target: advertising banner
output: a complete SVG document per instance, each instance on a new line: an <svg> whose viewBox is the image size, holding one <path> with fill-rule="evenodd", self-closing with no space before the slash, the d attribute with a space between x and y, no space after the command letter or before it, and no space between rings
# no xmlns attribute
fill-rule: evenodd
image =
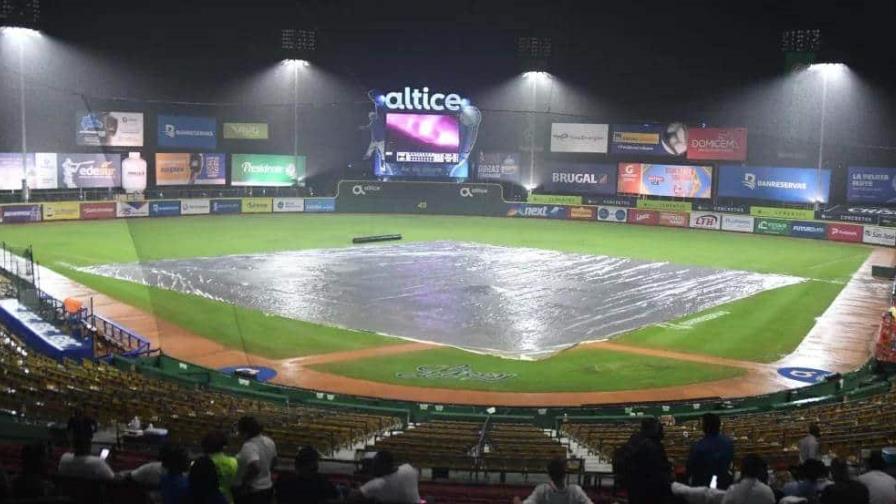
<svg viewBox="0 0 896 504"><path fill-rule="evenodd" d="M531 217L555 219L562 219L568 216L567 207L546 205L515 204L509 206L506 215L512 217Z"/></svg>
<svg viewBox="0 0 896 504"><path fill-rule="evenodd" d="M111 219L116 217L117 211L117 206L115 202L93 202L89 203L80 203L80 219L85 220Z"/></svg>
<svg viewBox="0 0 896 504"><path fill-rule="evenodd" d="M0 153L0 190L22 190L22 181L25 177L25 168L22 163L22 153ZM34 162L34 157L31 153L26 156L26 162L29 166L33 166Z"/></svg>
<svg viewBox="0 0 896 504"><path fill-rule="evenodd" d="M793 221L791 224L791 236L804 238L819 239L825 239L827 234L827 225L823 223L811 221Z"/></svg>
<svg viewBox="0 0 896 504"><path fill-rule="evenodd" d="M25 177L29 188L34 189L54 189L58 188L58 180L57 176L58 170L58 161L56 153L36 153L34 156L34 163L28 165Z"/></svg>
<svg viewBox="0 0 896 504"><path fill-rule="evenodd" d="M149 217L149 201L133 201L121 202L121 201L117 203L116 216L121 218L144 217Z"/></svg>
<svg viewBox="0 0 896 504"><path fill-rule="evenodd" d="M2 223L15 223L38 222L41 220L41 205L31 204L33 205L11 205L3 206L0 215L2 215Z"/></svg>
<svg viewBox="0 0 896 504"><path fill-rule="evenodd" d="M815 214L814 210L806 209L799 209L772 207L751 206L750 209L750 215L757 217L765 217L783 219L790 219L811 220L815 218Z"/></svg>
<svg viewBox="0 0 896 504"><path fill-rule="evenodd" d="M239 199L212 199L210 209L211 214L237 214L242 212L242 201Z"/></svg>
<svg viewBox="0 0 896 504"><path fill-rule="evenodd" d="M156 185L162 186L177 185L226 185L226 158L224 153L157 153L155 159Z"/></svg>
<svg viewBox="0 0 896 504"><path fill-rule="evenodd" d="M896 218L892 217L880 216L877 224L881 226L894 227L896 227Z"/></svg>
<svg viewBox="0 0 896 504"><path fill-rule="evenodd" d="M256 198L242 198L242 213L271 213L273 209L272 198L254 197Z"/></svg>
<svg viewBox="0 0 896 504"><path fill-rule="evenodd" d="M721 229L721 225L722 215L710 212L694 212L690 214L690 220L689 224L691 228L708 229L718 230Z"/></svg>
<svg viewBox="0 0 896 504"><path fill-rule="evenodd" d="M231 159L231 186L289 186L304 185L305 171L305 156L255 154L232 154Z"/></svg>
<svg viewBox="0 0 896 504"><path fill-rule="evenodd" d="M719 169L718 193L719 197L744 198L796 203L826 203L829 196L831 170L820 170L813 168L799 168L755 166L722 165Z"/></svg>
<svg viewBox="0 0 896 504"><path fill-rule="evenodd" d="M336 208L336 198L305 198L304 203L306 213L328 213L335 212Z"/></svg>
<svg viewBox="0 0 896 504"><path fill-rule="evenodd" d="M616 193L616 182L617 170L615 165L609 164L587 163L576 163L551 161L546 164L545 177L542 182L542 188L547 191L565 193L612 195Z"/></svg>
<svg viewBox="0 0 896 504"><path fill-rule="evenodd" d="M477 176L479 180L500 181L519 183L521 170L520 153L492 152L480 152L477 167Z"/></svg>
<svg viewBox="0 0 896 504"><path fill-rule="evenodd" d="M183 199L179 201L181 206L180 213L182 215L201 215L210 213L211 204L209 199Z"/></svg>
<svg viewBox="0 0 896 504"><path fill-rule="evenodd" d="M158 115L157 147L175 148L213 149L217 148L217 123L215 118L191 116L165 115Z"/></svg>
<svg viewBox="0 0 896 504"><path fill-rule="evenodd" d="M607 153L608 149L609 124L557 123L552 123L551 132L550 151L555 152L596 153Z"/></svg>
<svg viewBox="0 0 896 504"><path fill-rule="evenodd" d="M538 194L529 194L527 198L527 203L540 204L576 205L582 205L582 196L562 195Z"/></svg>
<svg viewBox="0 0 896 504"><path fill-rule="evenodd" d="M268 123L253 123L231 122L223 122L222 127L223 139L259 140L266 140L269 138Z"/></svg>
<svg viewBox="0 0 896 504"><path fill-rule="evenodd" d="M629 154L663 156L680 156L685 154L688 146L687 141L688 131L685 125L679 122L667 124L614 124L610 150L612 154Z"/></svg>
<svg viewBox="0 0 896 504"><path fill-rule="evenodd" d="M447 214L454 215L503 215L508 207L503 200L502 185L490 183L480 183L458 184L441 182L399 181L380 182L372 181L341 181L338 186L337 207L338 212L365 213ZM306 213L310 203L306 200Z"/></svg>
<svg viewBox="0 0 896 504"><path fill-rule="evenodd" d="M121 154L114 154L101 153L97 154L58 154L59 167L57 184L59 189L84 188L112 188L121 186Z"/></svg>
<svg viewBox="0 0 896 504"><path fill-rule="evenodd" d="M652 210L630 209L629 208L627 218L629 223L647 225L659 225L659 215L657 211Z"/></svg>
<svg viewBox="0 0 896 504"><path fill-rule="evenodd" d="M568 210L569 218L571 219L592 220L596 218L596 208L588 206L571 206Z"/></svg>
<svg viewBox="0 0 896 504"><path fill-rule="evenodd" d="M618 222L623 223L627 222L627 215L628 209L623 207L600 207L598 210L598 220L603 221Z"/></svg>
<svg viewBox="0 0 896 504"><path fill-rule="evenodd" d="M141 147L144 143L144 120L143 113L131 112L113 112L87 112L77 114L76 119L77 126L76 143L81 146Z"/></svg>
<svg viewBox="0 0 896 504"><path fill-rule="evenodd" d="M864 226L863 239L864 243L889 246L896 246L896 229L884 227L870 226Z"/></svg>
<svg viewBox="0 0 896 504"><path fill-rule="evenodd" d="M667 165L634 163L619 163L618 168L618 180L617 189L618 193L703 199L712 198L712 166L702 166Z"/></svg>
<svg viewBox="0 0 896 504"><path fill-rule="evenodd" d="M658 225L672 227L687 227L689 223L689 215L685 213L658 211Z"/></svg>
<svg viewBox="0 0 896 504"><path fill-rule="evenodd" d="M722 218L721 229L725 231L729 231L747 233L753 233L754 229L754 218L752 217L737 215L723 215Z"/></svg>
<svg viewBox="0 0 896 504"><path fill-rule="evenodd" d="M847 207L835 206L835 207L819 212L818 217L823 220L851 222L865 224L879 224L881 219L889 217L896 217L896 214L891 214L884 212L877 212L880 210L893 211L888 209L884 209L860 207Z"/></svg>
<svg viewBox="0 0 896 504"><path fill-rule="evenodd" d="M149 215L152 217L162 217L177 216L181 215L181 205L179 200L168 200L166 201L151 201L149 205Z"/></svg>
<svg viewBox="0 0 896 504"><path fill-rule="evenodd" d="M693 206L694 210L714 212L717 213L744 214L750 214L750 206L745 204L720 205L709 202L695 202Z"/></svg>
<svg viewBox="0 0 896 504"><path fill-rule="evenodd" d="M303 198L291 197L284 198L273 198L273 213L304 212L305 206Z"/></svg>
<svg viewBox="0 0 896 504"><path fill-rule="evenodd" d="M852 203L892 204L896 202L896 167L879 167L849 166L847 181L847 200Z"/></svg>
<svg viewBox="0 0 896 504"><path fill-rule="evenodd" d="M747 128L733 128L729 129L719 128L690 128L687 135L688 141L687 158L695 160L717 160L742 161L746 159L747 153Z"/></svg>
<svg viewBox="0 0 896 504"><path fill-rule="evenodd" d="M634 198L622 196L623 197L612 197L590 196L583 196L583 203L587 205L602 205L609 206L634 207L636 206L636 199Z"/></svg>
<svg viewBox="0 0 896 504"><path fill-rule="evenodd" d="M80 218L80 204L77 202L46 202L42 204L43 216L43 221L70 220L76 220Z"/></svg>
<svg viewBox="0 0 896 504"><path fill-rule="evenodd" d="M755 226L754 233L777 235L790 235L790 221L766 218L755 218Z"/></svg>
<svg viewBox="0 0 896 504"><path fill-rule="evenodd" d="M844 224L830 223L827 227L827 239L832 241L853 242L863 242L864 234L863 226L852 224Z"/></svg>
<svg viewBox="0 0 896 504"><path fill-rule="evenodd" d="M639 199L636 203L636 208L658 210L667 210L681 212L691 212L693 203L689 202L661 200Z"/></svg>

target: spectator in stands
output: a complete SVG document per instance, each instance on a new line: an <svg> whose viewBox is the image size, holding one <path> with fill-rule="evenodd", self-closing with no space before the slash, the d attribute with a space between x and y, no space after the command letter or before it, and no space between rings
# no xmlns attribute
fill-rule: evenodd
<svg viewBox="0 0 896 504"><path fill-rule="evenodd" d="M12 480L11 491L11 496L16 499L35 499L48 497L55 494L55 487L47 475L47 467L48 463L46 446L41 443L34 443L23 446L21 453L22 465L20 474Z"/></svg>
<svg viewBox="0 0 896 504"><path fill-rule="evenodd" d="M817 459L809 459L799 467L797 475L797 480L787 483L782 490L785 496L801 497L812 501L816 500L825 487L833 483L827 478L828 474L828 470L824 463Z"/></svg>
<svg viewBox="0 0 896 504"><path fill-rule="evenodd" d="M188 486L188 499L185 500L190 504L227 504L228 500L220 489L221 484L218 477L218 467L211 457L207 456L203 456L195 461L189 471Z"/></svg>
<svg viewBox="0 0 896 504"><path fill-rule="evenodd" d="M189 492L189 487L186 473L189 467L189 460L184 449L177 447L172 447L166 451L161 461L165 473L161 475L159 486L163 504L182 504Z"/></svg>
<svg viewBox="0 0 896 504"><path fill-rule="evenodd" d="M664 434L662 424L655 418L649 417L642 420L639 432L633 434L614 459L614 471L621 476L623 486L628 490L629 504L656 504L668 502L671 498L670 486L672 478L672 467L667 458L662 441Z"/></svg>
<svg viewBox="0 0 896 504"><path fill-rule="evenodd" d="M67 423L67 430L73 443L75 439L87 439L92 442L93 436L97 430L97 422L91 417L85 414L82 408L75 408L73 414L69 419Z"/></svg>
<svg viewBox="0 0 896 504"><path fill-rule="evenodd" d="M213 463L216 469L219 488L228 503L233 503L233 497L231 488L236 481L236 477L238 464L236 458L225 454L223 451L227 444L227 435L221 431L214 431L207 433L202 440L201 445L204 453Z"/></svg>
<svg viewBox="0 0 896 504"><path fill-rule="evenodd" d="M407 463L396 467L392 453L382 449L374 457L372 463L372 479L363 485L351 496L351 500L367 499L379 503L402 504L417 504L420 500L418 489L418 474L416 469Z"/></svg>
<svg viewBox="0 0 896 504"><path fill-rule="evenodd" d="M809 426L807 435L801 439L798 443L800 462L802 464L811 459L820 459L819 453L820 439L821 435L820 430L817 424L813 422Z"/></svg>
<svg viewBox="0 0 896 504"><path fill-rule="evenodd" d="M820 500L821 504L870 504L869 491L865 486L857 481L846 481L836 483L825 488L821 495Z"/></svg>
<svg viewBox="0 0 896 504"><path fill-rule="evenodd" d="M63 454L59 461L58 470L58 474L63 476L88 479L103 480L112 480L114 477L114 473L107 463L102 458L90 454L92 442L92 433L85 431L79 431L78 436L73 439L73 447L74 451Z"/></svg>
<svg viewBox="0 0 896 504"><path fill-rule="evenodd" d="M671 489L673 494L683 499L690 504L772 504L776 503L774 492L767 484L768 474L768 468L766 463L762 458L755 455L748 455L741 461L741 478L739 482L730 486L727 490L723 490L706 487L692 487L677 483L672 483Z"/></svg>
<svg viewBox="0 0 896 504"><path fill-rule="evenodd" d="M313 447L302 447L295 458L295 473L281 474L275 485L275 492L278 504L316 504L328 502L339 497L336 487L324 476L318 472L320 455Z"/></svg>
<svg viewBox="0 0 896 504"><path fill-rule="evenodd" d="M868 471L856 479L868 489L870 500L870 504L893 504L896 500L896 479L885 472L886 468L886 463L880 450L876 450L872 452L868 461Z"/></svg>
<svg viewBox="0 0 896 504"><path fill-rule="evenodd" d="M687 475L686 479L691 486L708 486L715 476L717 480L716 488L724 490L732 483L732 477L730 469L734 456L734 444L729 437L721 433L721 419L717 414L707 413L702 416L702 428L705 436L693 445L686 464Z"/></svg>
<svg viewBox="0 0 896 504"><path fill-rule="evenodd" d="M830 479L835 483L841 483L850 481L851 479L849 472L849 468L846 462L839 458L833 458L830 463Z"/></svg>
<svg viewBox="0 0 896 504"><path fill-rule="evenodd" d="M547 469L551 482L538 485L525 501L521 501L518 497L514 497L514 504L567 504L593 504L585 492L576 484L566 484L567 474L567 468L566 459L557 457L548 463Z"/></svg>
<svg viewBox="0 0 896 504"><path fill-rule="evenodd" d="M167 472L162 465L162 460L165 460L169 451L173 449L169 444L164 444L159 447L158 456L158 460L146 463L133 470L119 473L118 477L136 482L147 490L147 495L148 501L154 504L159 504L163 501L159 490L160 483L162 476Z"/></svg>
<svg viewBox="0 0 896 504"><path fill-rule="evenodd" d="M252 416L243 416L238 423L238 430L244 441L241 449L237 455L238 465L236 479L239 490L236 502L243 504L270 504L273 494L273 484L271 473L277 455L275 443L262 433L262 425Z"/></svg>

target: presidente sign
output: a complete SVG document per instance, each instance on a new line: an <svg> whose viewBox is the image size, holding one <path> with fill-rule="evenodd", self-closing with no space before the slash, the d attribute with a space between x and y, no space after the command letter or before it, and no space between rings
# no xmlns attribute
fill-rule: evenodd
<svg viewBox="0 0 896 504"><path fill-rule="evenodd" d="M430 89L424 86L421 90L416 88L404 87L402 91L395 91L386 93L382 98L382 102L388 110L405 110L442 111L459 111L469 102L454 93L434 93L430 94Z"/></svg>

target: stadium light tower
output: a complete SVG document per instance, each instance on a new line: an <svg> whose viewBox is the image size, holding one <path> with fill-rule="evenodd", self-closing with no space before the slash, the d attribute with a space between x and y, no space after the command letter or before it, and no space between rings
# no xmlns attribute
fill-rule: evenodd
<svg viewBox="0 0 896 504"><path fill-rule="evenodd" d="M848 69L847 65L840 63L817 63L809 65L807 71L819 74L821 79L821 105L820 114L819 137L817 168L817 181L820 181L823 164L825 135L827 100L829 80L837 77L845 73ZM819 205L816 197L815 207L817 211ZM816 186L820 187L820 183Z"/></svg>
<svg viewBox="0 0 896 504"><path fill-rule="evenodd" d="M293 83L294 134L294 156L298 156L298 104L299 82L299 69L310 66L309 60L317 48L317 31L306 29L289 28L281 30L280 49L284 57L282 63L292 69Z"/></svg>
<svg viewBox="0 0 896 504"><path fill-rule="evenodd" d="M517 55L523 71L522 77L529 80L531 84L532 110L528 117L530 166L528 183L523 186L530 192L536 187L534 180L534 168L536 129L537 98L538 86L540 82L552 78L548 72L549 62L553 55L553 41L551 37L543 36L519 36L517 40Z"/></svg>

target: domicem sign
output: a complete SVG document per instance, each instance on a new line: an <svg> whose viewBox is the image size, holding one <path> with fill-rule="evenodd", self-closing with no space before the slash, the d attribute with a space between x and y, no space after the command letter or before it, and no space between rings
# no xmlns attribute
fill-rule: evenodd
<svg viewBox="0 0 896 504"><path fill-rule="evenodd" d="M402 91L387 93L384 98L384 103L387 109L393 110L460 111L465 102L459 95L452 93L448 94L442 93L434 93L430 96L428 87L423 87L422 91L416 88L405 87Z"/></svg>

